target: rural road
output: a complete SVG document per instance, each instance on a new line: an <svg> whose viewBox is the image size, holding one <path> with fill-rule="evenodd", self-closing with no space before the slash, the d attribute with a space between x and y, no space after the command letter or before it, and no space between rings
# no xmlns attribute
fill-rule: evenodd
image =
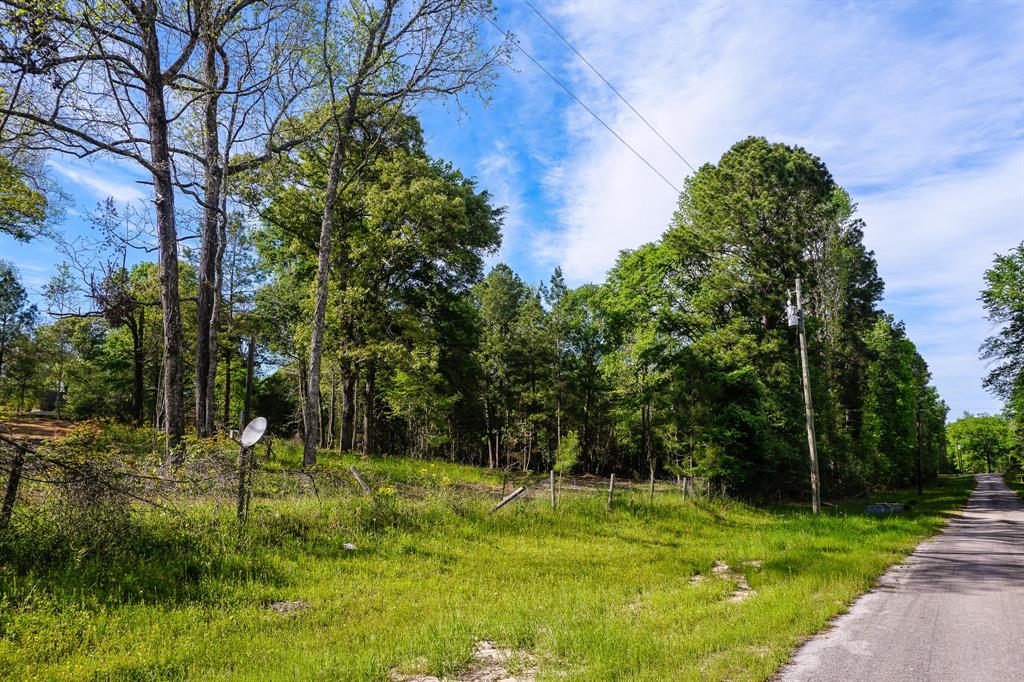
<svg viewBox="0 0 1024 682"><path fill-rule="evenodd" d="M997 475L977 475L977 486L964 509L940 535L921 544L904 564L888 570L878 587L857 600L848 613L837 619L832 629L808 641L776 678L780 682L836 681L847 682L968 682L998 682L1020 678L1024 673L1024 505Z"/></svg>

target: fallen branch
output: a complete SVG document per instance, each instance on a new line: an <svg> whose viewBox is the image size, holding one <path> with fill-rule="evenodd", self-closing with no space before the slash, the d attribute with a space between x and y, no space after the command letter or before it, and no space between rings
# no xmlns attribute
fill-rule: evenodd
<svg viewBox="0 0 1024 682"><path fill-rule="evenodd" d="M488 512L491 513L496 512L519 496L527 490L527 486L521 486L503 499L494 507Z"/></svg>

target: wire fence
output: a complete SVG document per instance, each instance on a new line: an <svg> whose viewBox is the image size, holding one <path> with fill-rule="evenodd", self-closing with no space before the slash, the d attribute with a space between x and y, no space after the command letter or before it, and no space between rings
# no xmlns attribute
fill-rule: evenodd
<svg viewBox="0 0 1024 682"><path fill-rule="evenodd" d="M0 467L7 475L0 515L0 531L9 526L19 507L49 502L77 506L125 504L180 512L182 505L199 501L235 506L240 522L245 522L253 499L310 498L322 503L327 497L394 495L413 498L424 496L424 486L392 479L369 464L362 471L360 465L294 468L281 463L270 437L253 448L225 447L208 448L172 465L164 461L157 443L144 443L134 452L85 453L56 447L50 443L31 444L0 435ZM652 478L642 481L588 475L576 476L505 470L499 474L502 483L450 481L443 487L461 497L493 502L492 513L518 501L546 500L555 508L566 494L575 498L600 497L610 510L622 496L641 499L673 494L686 498L707 498L725 496L724 488L716 489L708 479L678 476L673 480Z"/></svg>

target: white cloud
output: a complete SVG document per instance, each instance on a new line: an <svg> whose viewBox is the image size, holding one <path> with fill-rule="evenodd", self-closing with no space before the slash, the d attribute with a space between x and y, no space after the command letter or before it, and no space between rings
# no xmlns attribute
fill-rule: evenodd
<svg viewBox="0 0 1024 682"><path fill-rule="evenodd" d="M102 200L109 197L120 203L132 203L143 200L148 196L134 182L120 179L116 173L105 175L98 174L94 168L82 163L70 163L50 159L48 164L68 179L82 187L86 188L97 198Z"/></svg>
<svg viewBox="0 0 1024 682"><path fill-rule="evenodd" d="M952 408L951 417L965 411L998 411L998 401L982 389L980 380L988 371L977 355L978 346L992 332L978 298L985 270L991 265L994 253L1004 253L1024 239L1024 151L1019 150L991 167L927 180L919 184L874 195L861 202L861 212L867 223L865 243L876 252L879 269L887 284L886 308L906 321L908 332L928 361L938 388Z"/></svg>
<svg viewBox="0 0 1024 682"><path fill-rule="evenodd" d="M996 402L979 387L984 371L975 351L989 331L976 297L993 252L1004 251L1024 237L1024 159L1020 121L1024 120L1024 11L1012 4L952 5L928 13L904 6L772 3L591 2L572 0L548 8L569 38L694 165L715 161L733 142L752 134L802 146L823 158L841 184L851 189L868 224L866 241L875 251L888 286L885 306L904 320L931 366L938 386L954 409L996 409ZM675 193L575 104L562 115L570 155L549 167L541 185L557 202L561 230L552 256L572 283L601 280L619 251L656 239L667 226L675 206ZM587 68L563 48L575 91L677 186L690 171Z"/></svg>
<svg viewBox="0 0 1024 682"><path fill-rule="evenodd" d="M507 261L510 252L516 249L524 227L523 206L519 176L520 170L518 162L503 142L498 141L492 151L479 160L478 165L483 186L491 193L493 205L505 207L505 212L502 233L502 244L498 254L490 259L494 262Z"/></svg>
<svg viewBox="0 0 1024 682"><path fill-rule="evenodd" d="M1018 51L993 49L1000 36L951 36L939 41L925 31L917 41L893 26L892 16L867 10L824 12L793 4L702 5L570 2L560 7L560 20L581 49L694 165L715 160L735 141L753 133L800 145L823 157L842 184L855 189L905 183L921 175L954 174L966 158L988 162L1019 128L1022 57ZM667 224L676 200L672 190L577 106L564 114L574 152L548 176L548 185L559 185L564 228L562 263L574 281L600 278L618 251L658 237ZM625 138L678 185L689 170L578 61L574 86ZM1021 16L1011 14L1010 39L1021 37Z"/></svg>

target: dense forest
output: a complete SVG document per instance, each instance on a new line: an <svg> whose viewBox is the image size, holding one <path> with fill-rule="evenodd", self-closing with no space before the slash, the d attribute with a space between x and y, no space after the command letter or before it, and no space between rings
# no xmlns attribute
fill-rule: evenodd
<svg viewBox="0 0 1024 682"><path fill-rule="evenodd" d="M419 101L485 92L508 52L508 41L486 45L477 24L490 9L447 0L388 1L340 10L256 2L200 3L185 22L175 7L143 2L126 15L90 9L88 3L36 4L7 12L1 57L15 81L2 90L2 229L15 239L51 239L66 259L33 306L13 265L0 267L0 392L14 410L50 409L69 419L110 418L164 431L171 462L187 455L188 440L238 428L245 415L264 414L276 434L302 438L308 467L323 449L440 458L485 466L545 470L558 461L592 474L702 476L748 496L790 495L806 488L807 450L796 334L784 312L797 278L802 280L823 486L828 494L907 484L921 462L928 478L948 465L944 425L947 410L903 324L880 308L884 288L853 200L819 159L802 148L749 136L688 178L661 240L619 254L605 281L570 288L557 267L545 282L527 282L497 259L504 211L474 179L428 153L415 111ZM147 209L107 202L90 213L91 233L69 238L57 230L61 197L45 180L43 158L54 151L84 156L101 153L134 162L152 176L155 200Z"/></svg>

